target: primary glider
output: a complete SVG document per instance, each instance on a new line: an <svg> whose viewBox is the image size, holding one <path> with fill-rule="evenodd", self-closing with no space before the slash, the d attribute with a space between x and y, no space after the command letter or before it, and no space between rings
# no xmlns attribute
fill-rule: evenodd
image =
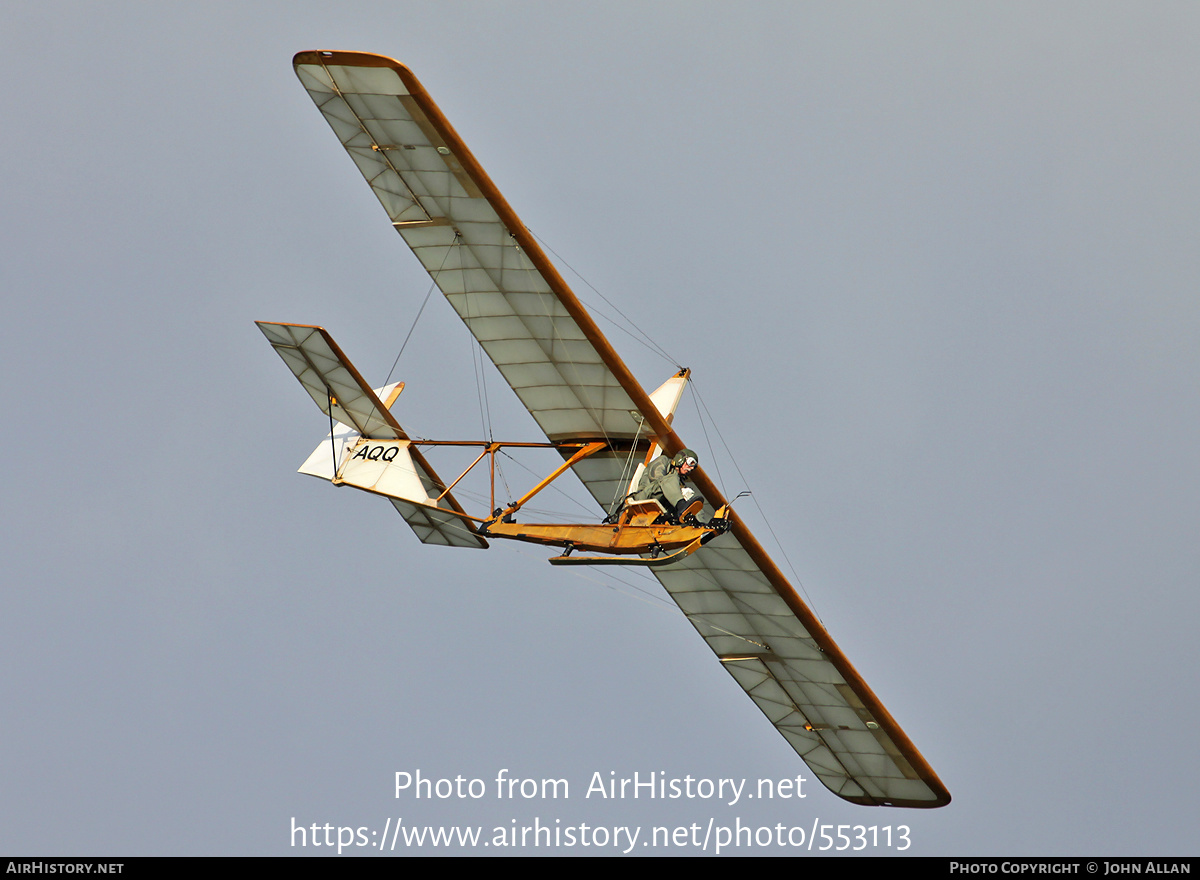
<svg viewBox="0 0 1200 880"><path fill-rule="evenodd" d="M403 383L373 390L322 327L260 322L259 328L329 419L330 434L299 471L386 496L424 543L486 549L489 538L510 538L562 548L552 563L645 565L663 585L727 670L829 790L862 806L939 807L951 801L944 785L702 469L688 476L711 518L675 517L655 500L636 502L629 498L639 481L627 466L686 448L670 425L689 373L683 369L652 393L645 392L412 72L390 58L362 53L311 51L294 56L295 72L384 207L396 229L547 436L547 443L420 440L421 447L476 446L480 452L469 470L507 447L538 446L556 449L565 462L516 501L497 508L494 492L488 510L468 514L451 492L462 478L444 483L390 412ZM578 477L607 515L596 523L518 524L515 516L531 498L569 469Z"/></svg>

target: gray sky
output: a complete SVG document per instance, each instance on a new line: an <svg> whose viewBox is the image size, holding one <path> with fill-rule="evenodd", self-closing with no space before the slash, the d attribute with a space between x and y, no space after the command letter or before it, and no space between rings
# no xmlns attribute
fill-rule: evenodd
<svg viewBox="0 0 1200 880"><path fill-rule="evenodd" d="M1187 4L762 4L735 12L725 4L328 3L80 4L45 2L0 11L11 77L2 98L3 365L10 399L2 535L6 589L0 621L0 852L11 854L317 854L289 846L291 823L352 826L528 823L627 825L908 825L912 854L1185 854L1194 850L1200 768L1195 758L1200 391L1198 9ZM675 425L732 493L755 490L741 509L773 557L792 568L827 628L953 793L952 805L934 812L854 808L810 781L801 801L601 801L583 796L593 771L757 780L810 774L679 615L662 611L654 582L554 571L529 547L463 553L420 545L386 502L293 473L328 427L252 324L255 319L324 324L370 380L382 382L430 284L294 77L289 60L300 49L354 49L391 55L414 69L528 226L687 367L737 466L687 398ZM409 384L394 412L419 436L476 436L480 421L468 335L444 301L432 300L396 373ZM569 801L396 800L393 773L419 769L428 777L564 777ZM534 425L493 371L488 400L498 431L538 440ZM609 336L645 385L655 387L673 368L616 329Z"/></svg>

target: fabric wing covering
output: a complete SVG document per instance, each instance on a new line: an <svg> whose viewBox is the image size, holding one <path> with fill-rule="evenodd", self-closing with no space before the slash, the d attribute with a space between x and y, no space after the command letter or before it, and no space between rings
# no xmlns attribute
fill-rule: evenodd
<svg viewBox="0 0 1200 880"><path fill-rule="evenodd" d="M578 436L632 437L638 425L629 413L637 407L566 307L533 264L503 218L466 168L475 164L466 149L443 135L404 81L407 71L396 64L379 65L376 56L306 53L312 60L295 64L298 76L385 208L393 224L548 437L554 440Z"/></svg>
<svg viewBox="0 0 1200 880"><path fill-rule="evenodd" d="M573 467L601 507L607 509L620 488L626 453L640 429L638 411L671 453L683 446L423 87L406 67L381 56L342 52L303 52L293 60L297 75L388 213L389 218L549 438L556 441L608 440L614 447ZM826 787L843 798L864 805L936 807L951 801L947 789L737 516L731 530L679 563L652 571L723 664ZM693 481L713 510L723 502L720 493L701 471Z"/></svg>

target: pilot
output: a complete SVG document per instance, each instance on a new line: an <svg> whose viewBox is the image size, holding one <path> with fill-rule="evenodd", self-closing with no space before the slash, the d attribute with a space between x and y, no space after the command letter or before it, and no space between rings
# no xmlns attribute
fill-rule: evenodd
<svg viewBox="0 0 1200 880"><path fill-rule="evenodd" d="M696 518L703 505L703 500L697 492L685 484L687 477L697 468L697 457L695 452L686 448L681 450L673 457L662 455L653 460L645 469L640 479L637 491L632 495L635 500L658 500L670 518L677 522L693 525L700 525Z"/></svg>

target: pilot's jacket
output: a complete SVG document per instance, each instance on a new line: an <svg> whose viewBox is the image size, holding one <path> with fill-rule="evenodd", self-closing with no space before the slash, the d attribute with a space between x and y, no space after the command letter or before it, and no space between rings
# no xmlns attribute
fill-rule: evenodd
<svg viewBox="0 0 1200 880"><path fill-rule="evenodd" d="M654 459L645 469L640 479L638 488L633 497L637 500L658 499L668 511L674 512L678 509L681 501L695 497L695 491L683 485L684 479L672 465L671 457L664 454Z"/></svg>

